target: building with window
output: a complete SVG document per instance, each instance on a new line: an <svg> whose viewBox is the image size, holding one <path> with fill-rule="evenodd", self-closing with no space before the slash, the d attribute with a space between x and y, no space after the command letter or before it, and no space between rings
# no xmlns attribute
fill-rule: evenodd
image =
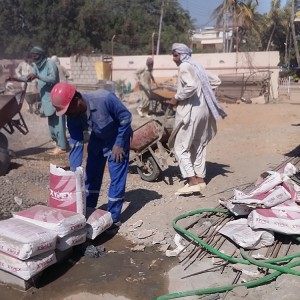
<svg viewBox="0 0 300 300"><path fill-rule="evenodd" d="M226 39L223 38L224 36L223 28L206 27L204 28L194 32L191 39L192 39L192 47L193 51L197 50L201 50L201 52L205 52L209 53L216 52L223 52L223 44L225 40L226 42L226 49L230 49L229 48L228 46L232 36L232 30L230 29L226 31Z"/></svg>

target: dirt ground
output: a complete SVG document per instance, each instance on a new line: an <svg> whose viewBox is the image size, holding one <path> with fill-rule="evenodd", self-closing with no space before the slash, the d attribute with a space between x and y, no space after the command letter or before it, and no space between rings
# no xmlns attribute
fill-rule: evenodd
<svg viewBox="0 0 300 300"><path fill-rule="evenodd" d="M217 206L220 198L231 198L234 187L242 188L254 182L262 171L272 170L290 156L290 152L299 145L300 99L299 103L275 102L264 105L254 104L222 104L229 117L218 122L218 133L209 145L207 151L207 189L204 196L194 195L188 197L175 195L175 191L184 185L184 181L181 177L176 163L169 162L171 166L154 182L148 182L141 180L134 165L130 166L127 183L125 202L121 220L123 224L118 233L113 239L124 238L134 246L139 245L151 249L155 243L158 256L164 257L165 260L170 260L168 270L164 267L156 283L163 282L167 284L151 294L135 296L123 290L115 296L106 296L98 291L98 299L149 299L162 293L174 292L228 284L228 278L220 273L210 273L201 278L199 284L199 278L180 279L184 271L177 260L165 256L165 249L173 249L175 245L173 240L176 233L172 226L172 220L177 216L190 211L202 208L213 208ZM28 135L24 136L17 132L12 135L7 135L9 142L9 148L15 152L16 158L12 160L10 169L7 175L0 178L1 219L9 217L11 212L29 207L38 203L46 204L48 199L48 186L49 164L54 163L61 167L68 167L67 154L52 158L47 153L53 146L49 140L47 128L47 120L27 112L24 105L23 114L30 131ZM262 287L242 297L231 295L226 299L298 299L297 283L294 290L289 287L289 298L283 298L287 293L287 287L283 284L279 292L274 293L274 285L270 284ZM99 206L105 208L107 199L106 195L109 182L109 177L107 172L104 178L103 185L99 200ZM134 104L124 102L133 113L133 124L135 128L148 120L139 118L136 113ZM75 295L64 293L65 299L93 299L88 290L84 293ZM43 299L64 299L62 295L49 298L44 294ZM181 299L200 299L188 297ZM139 221L141 226L135 228Z"/></svg>

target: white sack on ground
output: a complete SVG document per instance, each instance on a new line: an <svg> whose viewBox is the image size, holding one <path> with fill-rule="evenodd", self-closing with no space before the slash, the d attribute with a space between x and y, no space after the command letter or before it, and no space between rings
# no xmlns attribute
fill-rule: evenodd
<svg viewBox="0 0 300 300"><path fill-rule="evenodd" d="M287 189L280 185L269 191L258 195L252 196L243 192L238 190L234 190L234 199L231 201L235 204L243 204L264 207L270 207L275 206L284 202L290 199L291 199L291 195L288 191Z"/></svg>
<svg viewBox="0 0 300 300"><path fill-rule="evenodd" d="M25 210L17 213L13 213L13 217L19 219L32 223L45 228L53 230L60 237L64 237L66 235L84 228L86 225L86 221L84 215L73 212L41 205L37 205Z"/></svg>
<svg viewBox="0 0 300 300"><path fill-rule="evenodd" d="M241 247L247 249L258 249L263 247L272 245L274 242L274 237L273 233L265 230L254 230L249 227L247 223L247 218L243 218L237 220L231 221L227 223L221 228L219 230L217 229L219 233L228 237L235 243Z"/></svg>
<svg viewBox="0 0 300 300"><path fill-rule="evenodd" d="M285 165L281 167L283 168L280 168L277 172L285 175L289 177L290 177L297 173L298 172L297 168L291 163L289 162Z"/></svg>
<svg viewBox="0 0 300 300"><path fill-rule="evenodd" d="M291 200L296 201L294 202L300 203L300 186L292 180L290 179L284 181L283 186L288 190L291 195Z"/></svg>
<svg viewBox="0 0 300 300"><path fill-rule="evenodd" d="M43 270L57 262L54 251L50 251L33 257L27 260L23 261L9 255L0 252L0 269L19 277L25 280L27 280L31 278L35 275L39 273Z"/></svg>
<svg viewBox="0 0 300 300"><path fill-rule="evenodd" d="M257 185L254 189L243 196L242 194L237 197L240 199L252 197L268 192L275 187L283 182L283 180L282 180L284 176L277 172L269 171L267 172L265 172L266 176L262 181L257 181Z"/></svg>
<svg viewBox="0 0 300 300"><path fill-rule="evenodd" d="M0 251L22 260L25 260L33 256L55 249L56 243L57 235L54 231L50 230L44 228L15 218L11 218L6 220L0 221Z"/></svg>
<svg viewBox="0 0 300 300"><path fill-rule="evenodd" d="M92 239L94 239L102 233L112 225L113 223L112 217L110 212L99 209L95 209L93 208L87 207L87 222L86 220L87 226L87 238Z"/></svg>
<svg viewBox="0 0 300 300"><path fill-rule="evenodd" d="M300 235L300 210L299 206L295 203L291 201L287 201L282 204L271 208L265 209L256 209L251 212L248 217L248 225L253 229L262 229L271 230L275 232L286 234L296 235Z"/></svg>
<svg viewBox="0 0 300 300"><path fill-rule="evenodd" d="M87 234L87 230L88 229L84 228L80 230L69 234L63 237L57 239L56 249L61 250L59 251L64 251L72 247L83 243L86 241Z"/></svg>
<svg viewBox="0 0 300 300"><path fill-rule="evenodd" d="M86 211L86 198L85 187L84 172L82 167L77 167L75 172L65 170L56 166L57 165L50 164L50 176L49 189L50 193L49 198L49 206L51 207L63 209L79 213L85 215Z"/></svg>

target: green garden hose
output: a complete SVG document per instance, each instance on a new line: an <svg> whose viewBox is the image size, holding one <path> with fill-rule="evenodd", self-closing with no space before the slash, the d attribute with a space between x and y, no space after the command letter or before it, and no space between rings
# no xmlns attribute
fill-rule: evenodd
<svg viewBox="0 0 300 300"><path fill-rule="evenodd" d="M277 258L267 259L263 261L254 259L250 256L241 248L241 254L243 258L235 258L228 256L214 248L192 233L187 230L182 228L176 224L180 220L195 215L207 212L218 213L230 215L230 212L226 210L214 209L199 209L201 210L196 210L180 215L173 220L172 224L174 229L182 234L198 243L211 253L231 263L239 263L248 265L252 264L269 269L275 270L275 272L257 280L241 284L237 284L205 289L193 290L168 294L157 297L155 300L163 300L179 298L190 296L220 293L229 291L237 287L244 286L248 288L256 287L267 283L284 273L300 276L300 272L291 269L300 265L300 260L286 264L285 266L278 266L273 264L287 262L297 257L300 257L300 253L297 253ZM293 237L298 241L299 241L299 237Z"/></svg>

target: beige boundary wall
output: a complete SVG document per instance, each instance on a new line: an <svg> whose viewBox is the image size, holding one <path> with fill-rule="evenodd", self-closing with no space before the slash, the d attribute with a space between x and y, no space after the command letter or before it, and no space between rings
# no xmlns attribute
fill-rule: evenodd
<svg viewBox="0 0 300 300"><path fill-rule="evenodd" d="M228 53L198 54L193 54L193 59L199 62L205 67L207 71L217 75L224 74L231 74L244 73L249 74L269 70L271 73L271 98L278 99L278 82L279 70L278 66L279 60L279 52L273 51L271 52L256 52ZM74 83L83 84L96 84L98 80L97 77L95 63L102 60L102 56L94 56L83 56L78 59L74 57L60 57L61 64L69 70L70 70ZM140 68L145 66L146 60L148 56L114 56L112 66L112 81L123 80L127 85L130 81L131 87L134 87L136 83L135 76L135 71ZM153 56L154 62L154 76L158 82L165 82L168 78L176 82L177 72L177 67L172 59L172 55L161 55L157 56ZM4 71L1 77L5 77L14 70L10 68ZM21 60L9 61L5 60L4 65L9 65L9 62L15 64Z"/></svg>
<svg viewBox="0 0 300 300"><path fill-rule="evenodd" d="M271 95L274 99L278 99L278 82L279 70L278 66L279 62L279 52L275 51L269 52L256 52L228 53L198 54L192 54L193 59L202 64L207 71L217 75L224 74L230 74L245 73L247 74L269 70L271 73ZM119 80L125 80L126 83L130 82L133 87L135 84L135 70L144 66L148 56L116 56L113 58L112 73L112 78L114 81ZM155 78L165 80L168 78L176 78L177 74L177 67L172 59L172 55L160 55L158 56L153 56L154 62L154 69L153 74Z"/></svg>

